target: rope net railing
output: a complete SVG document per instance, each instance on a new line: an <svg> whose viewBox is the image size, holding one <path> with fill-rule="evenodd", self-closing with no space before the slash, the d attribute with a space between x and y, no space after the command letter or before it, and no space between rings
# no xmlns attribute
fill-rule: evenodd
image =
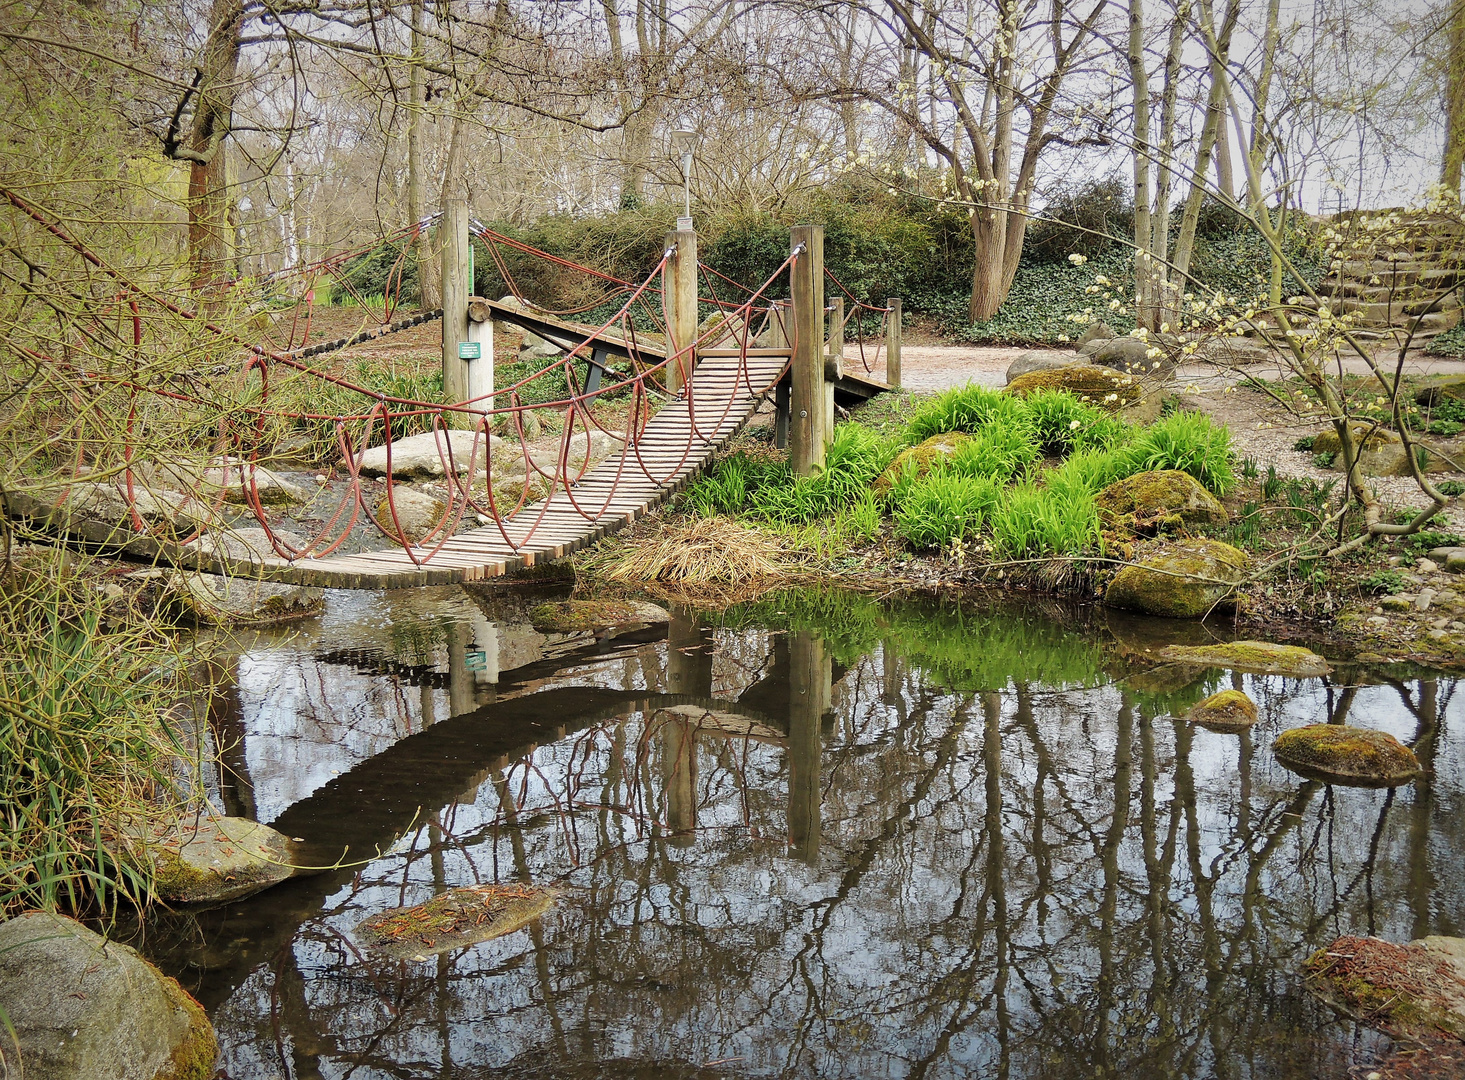
<svg viewBox="0 0 1465 1080"><path fill-rule="evenodd" d="M206 551L211 538L248 526L262 529L269 555L293 562L361 550L364 527L421 567L452 546L465 525L489 531L507 552L520 552L569 520L593 526L628 509L627 499L671 484L748 408L734 403L767 394L787 363L749 360L760 338L775 330L791 348L792 323L770 294L786 287L797 252L739 301L714 301L719 316L687 342L668 341L665 274L676 249L667 248L642 281L632 283L539 250L474 223L472 229L521 303L531 306L493 254L505 248L597 283L600 301L568 312L531 309L561 317L615 304L609 315L583 327L582 340L531 373L467 401L444 403L418 391L372 385L320 360L439 319L442 311L403 314L400 305L405 254L432 218L346 252L254 281L237 280L204 300L136 282L86 246L67 224L13 191L7 201L109 284L110 296L58 334L9 343L14 354L51 378L48 409L81 417L56 444L66 451L32 455L30 472L11 471L6 487L60 510L96 511L100 486L117 492L127 533ZM348 260L388 243L401 248L387 277L390 287L364 329L329 340L311 339L318 318L309 284L325 276L336 282ZM431 434L437 458L432 492L442 508L425 527L412 524L395 461L402 437ZM289 441L313 439L317 487L302 510L285 516L271 500ZM648 424L668 406L686 412L677 446L647 443ZM735 355L719 360L702 389L694 357L714 344ZM609 340L621 341L630 355L610 369L594 350ZM589 387L588 373L596 360L605 371L601 385ZM163 349L189 362L161 365L154 360ZM303 295L280 298L289 282L306 285ZM106 363L76 362L105 350Z"/></svg>

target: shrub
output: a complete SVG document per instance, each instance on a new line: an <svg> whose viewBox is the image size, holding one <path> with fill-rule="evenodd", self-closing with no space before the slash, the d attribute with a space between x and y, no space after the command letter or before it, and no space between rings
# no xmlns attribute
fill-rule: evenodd
<svg viewBox="0 0 1465 1080"><path fill-rule="evenodd" d="M1002 504L991 514L993 550L1000 558L1017 559L1056 555L1076 555L1101 546L1099 515L1092 496L1023 484L1009 490Z"/></svg>
<svg viewBox="0 0 1465 1080"><path fill-rule="evenodd" d="M975 536L1003 497L1003 480L989 476L964 476L949 470L934 473L910 485L894 511L895 531L908 543L917 548L943 548L958 539L964 540Z"/></svg>
<svg viewBox="0 0 1465 1080"><path fill-rule="evenodd" d="M1035 436L1044 453L1064 457L1079 447L1107 449L1123 440L1128 426L1120 419L1091 404L1083 402L1067 391L1047 390L1028 395L1024 400Z"/></svg>
<svg viewBox="0 0 1465 1080"><path fill-rule="evenodd" d="M1235 484L1229 431L1224 427L1213 426L1208 416L1199 413L1181 412L1165 418L1148 428L1140 430L1127 445L1115 452L1128 471L1126 475L1149 470L1175 469L1187 472L1215 494L1224 496Z"/></svg>
<svg viewBox="0 0 1465 1080"><path fill-rule="evenodd" d="M1003 425L993 424L987 426L954 451L941 468L970 477L987 476L1006 481L1025 469L1037 459L1038 449L1026 428L1020 425Z"/></svg>
<svg viewBox="0 0 1465 1080"><path fill-rule="evenodd" d="M1026 429L1032 424L1023 400L978 385L967 384L946 391L917 408L908 422L908 434L912 443L917 443L938 434L955 431L975 433L990 423Z"/></svg>
<svg viewBox="0 0 1465 1080"><path fill-rule="evenodd" d="M1067 458L1062 465L1047 474L1047 487L1072 496L1084 491L1091 496L1116 481L1130 474L1116 454L1109 451L1093 449L1077 450Z"/></svg>

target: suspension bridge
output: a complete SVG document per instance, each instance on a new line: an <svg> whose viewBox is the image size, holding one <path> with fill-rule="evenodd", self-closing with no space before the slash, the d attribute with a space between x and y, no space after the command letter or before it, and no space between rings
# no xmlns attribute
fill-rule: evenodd
<svg viewBox="0 0 1465 1080"><path fill-rule="evenodd" d="M151 525L142 504L158 500L136 446L125 444L117 489L127 508L121 523L88 517L64 486L54 497L8 492L6 513L100 547L187 569L311 586L346 588L391 588L478 581L567 556L636 520L685 487L766 401L774 400L776 438L801 476L820 468L838 403L848 406L899 384L900 301L864 304L825 270L821 227L795 226L785 261L760 285L742 285L699 262L690 218L667 235L659 262L636 283L538 250L472 220L462 202L373 244L395 243L400 250L378 309L360 298L376 324L339 340L311 342L313 288L295 298L284 341L252 342L208 321L206 313L136 285L89 251L61 223L12 192L9 201L118 284L114 307L122 322L132 319L134 348L146 349L146 307L202 326L240 356L237 373L258 385L254 400L226 418L210 459L224 481L167 494L188 504L198 526L185 536ZM346 490L313 536L297 537L272 523L263 494L271 422L331 427ZM317 358L432 321L442 321L443 403L383 394L321 367ZM433 434L446 491L439 519L420 536L403 526L393 449L407 429ZM409 244L435 225L442 250L442 309L402 317L397 306ZM522 328L559 348L564 354L512 386L494 386L493 325ZM593 302L556 309L531 301L517 285L510 260L576 277ZM361 408L348 414L283 408L271 399L272 385L288 374L361 397ZM267 543L245 551L215 541L226 535L218 488L236 485ZM129 396L129 433L141 399L207 406L206 396L91 372ZM325 276L350 292L345 266L359 249L253 283L277 290ZM472 296L471 237L487 252L512 295L500 300ZM386 543L374 550L345 551L357 525L371 526ZM385 450L385 486L362 473L366 450ZM557 446L537 450L528 432L539 427L558 433ZM497 485L505 476L521 481L518 498L503 498ZM588 450L595 439L615 449L597 462ZM575 317L610 309L609 317L585 323Z"/></svg>

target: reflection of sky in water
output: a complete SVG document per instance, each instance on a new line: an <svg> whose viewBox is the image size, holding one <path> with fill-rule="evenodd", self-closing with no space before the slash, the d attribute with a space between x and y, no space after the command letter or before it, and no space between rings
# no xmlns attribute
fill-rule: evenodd
<svg viewBox="0 0 1465 1080"><path fill-rule="evenodd" d="M1353 1035L1303 995L1295 971L1310 950L1343 932L1365 931L1402 941L1422 932L1456 933L1462 891L1460 711L1447 680L1438 689L1449 704L1436 749L1433 785L1390 792L1305 785L1269 757L1277 731L1325 718L1329 699L1320 682L1245 677L1264 717L1249 738L1218 735L1128 707L1115 686L1055 691L1011 686L999 695L952 695L900 662L893 696L879 651L856 660L835 689L819 757L817 855L789 845L789 745L702 733L696 740L696 837L667 838L668 775L677 773L664 716L637 712L579 729L489 774L333 892L280 953L248 973L214 1014L231 1078L284 1075L337 1077L478 1076L489 1066L549 1067L624 1059L687 1065L735 1058L728 1075L1009 1076L1305 1076L1325 1070ZM423 725L423 688L312 659L307 649L260 647L239 662L239 706L255 799L265 819ZM443 886L523 879L567 885L567 898L536 927L420 964L363 959L348 944L353 926L377 910L427 899ZM766 674L780 634L717 632L713 695L734 700ZM664 641L560 671L542 685L656 686L669 659ZM1394 686L1359 687L1348 716L1412 742L1419 726ZM447 690L427 691L434 717L448 715Z"/></svg>

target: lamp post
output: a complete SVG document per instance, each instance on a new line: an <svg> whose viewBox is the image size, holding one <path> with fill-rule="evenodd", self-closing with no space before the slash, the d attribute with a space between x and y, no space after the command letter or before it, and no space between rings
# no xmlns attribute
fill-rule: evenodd
<svg viewBox="0 0 1465 1080"><path fill-rule="evenodd" d="M674 147L680 154L684 183L684 215L678 220L677 227L682 232L693 228L690 211L690 177L694 151L701 135L695 130L686 128L679 128L672 131L672 139Z"/></svg>

